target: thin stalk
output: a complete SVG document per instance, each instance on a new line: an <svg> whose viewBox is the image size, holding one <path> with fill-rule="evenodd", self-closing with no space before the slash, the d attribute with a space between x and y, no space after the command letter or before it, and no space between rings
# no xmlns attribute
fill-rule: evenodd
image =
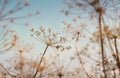
<svg viewBox="0 0 120 78"><path fill-rule="evenodd" d="M23 61L22 56L22 52L20 52L20 78L23 78Z"/></svg>
<svg viewBox="0 0 120 78"><path fill-rule="evenodd" d="M80 54L78 50L78 46L77 48L78 45L79 35L78 33L75 44L75 47L77 54L79 60L83 70L84 70L85 73L88 78L91 78L85 68L82 61Z"/></svg>
<svg viewBox="0 0 120 78"><path fill-rule="evenodd" d="M61 78L63 77L62 73L59 73L58 77L59 75L59 78Z"/></svg>
<svg viewBox="0 0 120 78"><path fill-rule="evenodd" d="M35 78L38 72L39 72L38 68L39 69L43 59L44 55L45 55L49 45L46 45L46 47L44 51L40 60L38 64L37 70L36 71L32 78Z"/></svg>
<svg viewBox="0 0 120 78"><path fill-rule="evenodd" d="M102 32L102 12L100 10L99 14L98 23L99 21L100 32L99 30L100 38L100 43L102 56L102 62L103 70L105 78L107 78L107 75L105 70L104 57L105 56L104 51L104 44Z"/></svg>
<svg viewBox="0 0 120 78"><path fill-rule="evenodd" d="M115 53L113 47L112 48L112 43L111 43L109 35L107 35L107 33L105 29L104 29L106 36L110 49L112 53L113 58L116 60L115 56L114 58ZM106 20L102 19L104 25L105 27L105 21Z"/></svg>
<svg viewBox="0 0 120 78"><path fill-rule="evenodd" d="M114 73L114 77L112 78L116 78L116 74L114 69L113 71Z"/></svg>
<svg viewBox="0 0 120 78"><path fill-rule="evenodd" d="M118 63L120 63L118 50L117 45L117 38L115 36L114 41L115 49L116 53L116 57L117 65L120 71L120 64Z"/></svg>
<svg viewBox="0 0 120 78"><path fill-rule="evenodd" d="M0 62L0 65L5 71L10 77L11 75L11 78L15 78L17 76L10 74L10 73Z"/></svg>

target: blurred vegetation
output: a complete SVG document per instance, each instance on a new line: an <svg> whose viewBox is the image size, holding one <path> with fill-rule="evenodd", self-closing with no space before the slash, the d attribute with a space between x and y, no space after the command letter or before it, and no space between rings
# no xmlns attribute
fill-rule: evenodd
<svg viewBox="0 0 120 78"><path fill-rule="evenodd" d="M42 49L44 50L40 52L40 55L35 55L38 56L34 58L30 55L32 50L34 47L32 43L27 43L22 40L18 36L15 32L17 31L9 29L8 30L8 26L1 23L0 24L0 52L1 54L7 52L14 51L17 53L12 57L8 58L8 60L6 60L6 64L8 63L8 65L0 63L0 78L119 78L120 76L120 48L119 50L120 44L119 46L120 40L119 41L120 33L120 25L119 27L120 22L119 20L120 16L119 12L120 2L119 0L64 0L64 9L61 10L62 13L66 15L66 17L73 17L72 22L68 22L67 20L62 21L63 25L63 29L60 34L60 32L54 32L54 30L50 28L46 28L42 26L37 28L33 28L29 31L31 31L31 38L35 39L39 42L41 42L38 44L44 44L46 49ZM39 14L39 12L35 12L35 14L30 14L23 16L12 17L11 15L24 8L30 6L30 4L28 0L22 0L16 1L16 6L6 11L6 8L9 4L10 0L1 0L0 5L0 22L6 21L7 22L11 23L19 19L34 16ZM52 51L51 53L48 51Z"/></svg>

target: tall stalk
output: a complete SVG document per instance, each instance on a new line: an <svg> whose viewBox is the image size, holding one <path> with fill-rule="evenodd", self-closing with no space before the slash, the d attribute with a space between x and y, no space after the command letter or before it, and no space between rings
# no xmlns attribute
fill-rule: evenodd
<svg viewBox="0 0 120 78"><path fill-rule="evenodd" d="M61 74L63 73L59 73L58 77L59 75L59 78L62 78L63 75Z"/></svg>
<svg viewBox="0 0 120 78"><path fill-rule="evenodd" d="M22 52L20 52L20 78L23 78L23 61L22 56Z"/></svg>
<svg viewBox="0 0 120 78"><path fill-rule="evenodd" d="M117 66L120 72L120 64L118 63L120 63L118 50L117 45L117 37L114 37L114 42L116 54L116 58Z"/></svg>
<svg viewBox="0 0 120 78"><path fill-rule="evenodd" d="M104 51L104 44L102 32L102 11L100 11L98 17L99 15L98 19L99 25L100 31L99 29L100 38L100 42L102 57L101 55L102 59L102 62L103 70L105 78L107 78L107 75L105 70L104 57L105 56Z"/></svg>
<svg viewBox="0 0 120 78"><path fill-rule="evenodd" d="M113 70L114 74L113 78L116 78L116 75L115 70Z"/></svg>
<svg viewBox="0 0 120 78"><path fill-rule="evenodd" d="M75 43L75 47L79 61L81 65L83 70L88 78L91 78L85 68L82 61L80 54L78 50L78 47L76 46L78 46L79 34L78 32L77 37Z"/></svg>
<svg viewBox="0 0 120 78"><path fill-rule="evenodd" d="M5 71L7 75L11 76L11 78L15 78L16 76L11 74L0 62L0 65Z"/></svg>
<svg viewBox="0 0 120 78"><path fill-rule="evenodd" d="M44 57L44 55L45 55L49 45L46 45L46 47L44 51L40 60L38 64L37 70L36 71L32 78L36 78L36 76L39 71L38 69L39 69L41 64Z"/></svg>

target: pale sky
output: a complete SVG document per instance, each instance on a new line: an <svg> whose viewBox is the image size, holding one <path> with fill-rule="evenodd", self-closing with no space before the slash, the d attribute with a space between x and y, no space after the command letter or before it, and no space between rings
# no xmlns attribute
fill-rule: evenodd
<svg viewBox="0 0 120 78"><path fill-rule="evenodd" d="M11 23L4 21L0 22L3 24L8 25L9 29L11 29L15 30L20 39L27 43L29 43L34 44L34 48L32 52L36 54L39 54L40 51L44 50L45 45L42 43L41 43L30 36L30 29L33 28L39 27L43 26L47 28L52 28L54 31L61 32L61 31L64 26L62 23L62 21L66 21L65 20L69 21L69 17L66 17L65 14L61 13L61 11L64 7L64 3L63 0L49 0L51 1L45 0L29 0L30 4L30 6L28 6L12 15L10 15L15 17L22 16L32 13L35 13L35 11L39 11L40 13L39 15L30 17L29 18L19 19L14 21L16 22ZM11 8L15 6L16 2L15 0L10 2L9 7L7 7L6 11ZM24 23L27 22L29 23L29 26L25 26ZM7 53L9 54L3 54L0 56L5 57L2 55L8 55L12 53Z"/></svg>

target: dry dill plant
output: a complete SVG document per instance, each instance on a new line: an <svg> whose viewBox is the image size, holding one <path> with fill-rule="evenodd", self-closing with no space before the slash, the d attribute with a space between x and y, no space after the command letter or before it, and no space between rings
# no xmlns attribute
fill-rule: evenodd
<svg viewBox="0 0 120 78"><path fill-rule="evenodd" d="M70 77L68 78L77 77L75 73L76 72L78 72L76 70L78 65L80 64L78 63L77 62L75 57L69 54L67 53L69 52L61 52L63 53L59 53L51 54L48 58L48 65L47 72L43 73L43 76L41 77L45 78L43 77L48 78L67 78Z"/></svg>
<svg viewBox="0 0 120 78"><path fill-rule="evenodd" d="M62 36L58 33L54 32L49 28L47 29L43 27L38 28L40 29L32 29L30 30L34 33L30 35L34 37L34 38L48 46L55 47L57 46L57 44L61 43L61 44L66 42L68 40L66 38Z"/></svg>
<svg viewBox="0 0 120 78"><path fill-rule="evenodd" d="M23 41L22 40L18 40L17 36L16 39L16 41L14 45L14 49L19 52L19 56L17 57L20 59L16 59L20 62L16 63L15 70L19 71L18 72L17 76L21 77L22 78L27 77L28 74L24 72L27 72L24 70L25 68L26 63L25 62L26 60L24 56L24 53L29 52L31 51L33 47L32 44L27 44ZM32 71L32 68L31 69Z"/></svg>
<svg viewBox="0 0 120 78"><path fill-rule="evenodd" d="M20 0L14 1L15 3L15 5L9 9L7 9L9 4L10 6L12 1L8 0L1 0L1 2L0 7L1 5L0 12L0 21L6 22L15 23L15 20L24 18L38 15L40 13L37 11L34 13L28 13L27 15L19 16L11 16L11 15L16 13L16 12L20 11L25 8L29 6L30 6L30 2L27 0Z"/></svg>
<svg viewBox="0 0 120 78"><path fill-rule="evenodd" d="M0 52L2 52L10 50L12 47L13 46L10 42L12 39L14 31L9 29L8 24L10 25L12 23L16 24L16 22L15 21L19 19L22 19L23 17L23 19L27 17L35 16L39 14L39 13L37 10L36 12L32 14L32 13L27 15L19 16L20 15L16 16L14 15L19 11L23 11L21 10L25 8L29 5L30 5L29 1L27 0L20 0L14 1L15 3L16 4L11 7L8 6L10 5L11 6L12 1L10 0L1 0L0 3L0 22L1 20L0 25Z"/></svg>
<svg viewBox="0 0 120 78"><path fill-rule="evenodd" d="M82 68L88 78L91 78L91 76L88 74L88 72L86 71L85 66L84 66L82 58L81 58L81 56L83 52L85 52L85 51L83 51L83 50L80 52L80 50L79 50L79 45L78 44L80 44L80 38L82 42L82 38L85 38L85 35L83 34L83 31L86 28L86 25L83 23L78 24L76 23L78 20L75 19L75 20L73 20L75 22L75 26L71 24L68 24L68 23L64 22L63 23L66 26L66 31L68 34L70 34L70 38L72 38L72 40L75 40L74 44L75 43L74 49L75 48L75 52L79 60L80 65L81 64ZM85 43L84 43L85 44ZM86 48L85 48L86 49ZM83 51L83 52L82 52ZM82 53L81 53L82 52ZM85 54L85 53L84 54Z"/></svg>
<svg viewBox="0 0 120 78"><path fill-rule="evenodd" d="M10 67L13 69L8 68L9 70L10 71L14 73L15 77L21 77L21 73L22 74L22 78L32 78L32 77L34 74L34 70L36 70L38 68L38 72L43 73L43 71L45 71L47 67L46 60L47 59L43 59L43 63L42 61L41 65L39 69L38 66L38 61L37 60L33 60L35 59L33 58L29 56L30 57L22 56L22 61L23 59L22 64L22 73L21 71L21 67L20 56L18 55L16 56L14 56L7 61L11 61L9 63L13 64L13 67ZM39 74L38 75L39 77Z"/></svg>
<svg viewBox="0 0 120 78"><path fill-rule="evenodd" d="M107 47L106 54L107 59L108 57L106 65L106 69L108 72L108 68L110 68L109 71L112 71L112 69L116 69L114 70L117 71L117 72L114 73L120 72L118 71L116 70L120 68L119 65L119 47L118 49L119 45L119 35L120 37L119 25L118 27L116 22L115 24L117 25L114 25L110 26L112 25L107 26L109 25L104 26L103 30L104 29L104 31L102 31L102 32L104 39L105 42L104 42L106 49ZM94 39L97 38L97 39L96 39L98 43L98 38L99 35L97 31L95 32L94 33ZM109 61L112 60L112 62ZM113 20L112 22L114 22ZM119 76L118 74L117 76Z"/></svg>
<svg viewBox="0 0 120 78"><path fill-rule="evenodd" d="M73 19L72 22L73 20L73 24L71 23L69 23L65 21L62 22L65 27L62 29L64 29L63 32L67 33L68 37L72 37L70 38L74 39L79 35L81 37L85 37L85 35L84 31L86 28L86 24L85 23L81 21L82 22L77 21L80 19Z"/></svg>
<svg viewBox="0 0 120 78"><path fill-rule="evenodd" d="M58 33L53 32L50 28L47 29L43 27L38 28L40 29L31 29L31 30L33 34L31 36L33 37L37 40L46 45L46 47L40 59L38 67L39 69L40 64L41 65L43 57L44 57L47 51L48 47L52 47L62 51L66 49L70 49L70 46L65 47L63 44L65 44L67 41L67 39L63 36ZM35 78L38 72L38 69L35 71L35 75L33 75L33 78Z"/></svg>
<svg viewBox="0 0 120 78"><path fill-rule="evenodd" d="M67 15L69 11L69 15L71 13L75 13L76 11L76 14L82 15L81 18L82 16L87 18L88 19L87 17L94 18L97 22L98 20L97 25L95 23L94 25L98 26L99 30L99 34L98 38L100 42L101 52L102 65L103 69L104 77L107 78L107 75L105 69L105 65L104 60L106 59L105 56L105 51L104 38L102 33L104 29L103 29L106 22L105 21L106 17L108 20L109 18L112 19L110 18L114 16L109 17L110 15L110 14L114 13L113 11L116 7L120 7L119 6L120 1L118 0L110 0L112 1L106 0L65 0L66 6L67 4L67 10L68 8ZM65 12L66 14L66 11Z"/></svg>
<svg viewBox="0 0 120 78"><path fill-rule="evenodd" d="M18 0L13 2L15 2L14 6L13 4L11 8L12 1L10 0L1 0L0 3L0 51L1 53L7 51L11 49L13 45L12 45L10 41L12 41L12 38L14 34L13 35L14 31L12 30L10 30L9 25L12 23L17 24L16 21L16 20L20 19L24 18L23 19L27 17L35 16L39 14L39 13L37 10L35 13L27 14L29 15L18 16L20 15L16 16L15 15L18 11L22 11L22 9L23 9L30 5L29 1L27 0Z"/></svg>
<svg viewBox="0 0 120 78"><path fill-rule="evenodd" d="M10 50L13 46L12 42L13 42L12 36L14 35L14 31L9 29L5 26L1 26L0 33L0 53L4 53L6 51Z"/></svg>
<svg viewBox="0 0 120 78"><path fill-rule="evenodd" d="M25 44L25 42L20 40L16 35L13 35L12 41L13 40L11 43L13 46L11 50L9 51L13 51L18 52L18 55L17 56L13 55L13 57L8 58L7 63L5 64L9 63L8 66L4 67L4 64L3 66L6 72L6 77L9 76L11 77L9 78L14 78L18 77L23 78L28 76L30 74L26 71L24 70L27 68L28 68L26 65L26 61L29 59L25 59L27 58L23 55L25 52L29 52L32 48L32 45L28 44ZM28 71L32 71L32 66L31 68L30 66L31 70ZM29 64L27 65L29 66Z"/></svg>

